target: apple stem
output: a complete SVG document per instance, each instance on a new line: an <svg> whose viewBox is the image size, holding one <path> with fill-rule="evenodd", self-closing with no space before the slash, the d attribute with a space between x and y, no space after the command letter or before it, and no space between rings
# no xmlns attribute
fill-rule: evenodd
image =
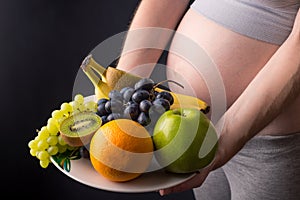
<svg viewBox="0 0 300 200"><path fill-rule="evenodd" d="M184 89L184 86L177 82L173 80L165 80L163 81L162 81L153 86L153 88L155 88L162 84L166 82L170 82L174 83L179 86L183 89Z"/></svg>

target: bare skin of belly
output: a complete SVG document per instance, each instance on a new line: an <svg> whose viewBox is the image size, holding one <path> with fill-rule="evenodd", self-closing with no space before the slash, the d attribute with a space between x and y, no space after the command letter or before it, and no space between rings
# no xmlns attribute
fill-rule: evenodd
<svg viewBox="0 0 300 200"><path fill-rule="evenodd" d="M240 95L255 76L264 66L279 47L276 45L256 40L231 31L204 17L195 11L189 10L184 17L178 28L178 32L188 38L203 49L208 55L219 71L222 78L225 91L226 107L228 109ZM185 86L183 90L179 87L170 86L172 90L183 93L196 96L204 100L210 104L211 99L208 87L205 81L208 77L203 77L193 64L178 54L172 52L173 47L181 43L175 37L171 45L167 61L168 70L167 75L168 79L177 80L189 80L180 82ZM300 132L300 94L293 104L285 106L281 114L262 130L257 135L285 135ZM190 52L195 54L198 52Z"/></svg>

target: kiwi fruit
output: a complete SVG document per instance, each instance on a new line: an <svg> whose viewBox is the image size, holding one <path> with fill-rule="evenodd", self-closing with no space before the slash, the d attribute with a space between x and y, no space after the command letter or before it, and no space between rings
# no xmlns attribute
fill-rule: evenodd
<svg viewBox="0 0 300 200"><path fill-rule="evenodd" d="M102 123L100 116L93 112L81 112L70 116L63 121L60 126L60 133L65 142L69 145L73 147L78 147L86 145L90 142L92 137L94 134L100 127Z"/></svg>

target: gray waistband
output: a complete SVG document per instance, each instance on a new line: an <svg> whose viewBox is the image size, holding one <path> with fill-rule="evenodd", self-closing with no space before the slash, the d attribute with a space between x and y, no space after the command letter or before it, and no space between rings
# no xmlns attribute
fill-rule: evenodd
<svg viewBox="0 0 300 200"><path fill-rule="evenodd" d="M255 0L251 1L241 0L195 0L191 7L199 13L231 30L249 37L278 45L282 44L288 36L292 28L295 16L300 5L300 1L298 0L280 1L271 1Z"/></svg>
<svg viewBox="0 0 300 200"><path fill-rule="evenodd" d="M250 151L253 153L256 151L265 152L269 152L269 153L273 152L284 151L295 148L300 148L299 143L300 145L300 133L295 133L293 134L284 135L278 136L272 136L268 135L262 136L256 136L254 137L244 146L243 151Z"/></svg>

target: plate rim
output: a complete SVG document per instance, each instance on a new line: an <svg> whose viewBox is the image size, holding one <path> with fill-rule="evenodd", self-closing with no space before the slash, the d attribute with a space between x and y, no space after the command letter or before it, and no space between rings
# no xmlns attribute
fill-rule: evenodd
<svg viewBox="0 0 300 200"><path fill-rule="evenodd" d="M112 192L125 193L138 193L153 192L157 191L161 189L168 188L182 183L188 180L196 175L198 173L181 173L183 174L177 173L170 173L170 175L179 176L184 176L183 178L177 181L168 183L162 187L160 186L162 185L157 185L157 187L147 187L149 188L142 187L139 189L135 188L135 189L127 187L118 187L114 188L101 185L101 186L95 184L81 179L73 175L69 172L65 170L54 160L52 156L51 155L50 159L54 166L57 168L64 174L73 180L74 180L82 184L93 188ZM145 174L141 174L141 177L137 177L136 181L144 175L162 172L163 173L167 173L162 171L165 169L161 169L156 171L150 172L146 172ZM88 158L81 158L81 159L75 160L70 160L71 166L72 166L77 163L73 161L79 161L82 159L86 159ZM119 185L124 185L127 183L125 182L111 182L112 184ZM101 176L101 174L98 175ZM131 180L134 181L136 180Z"/></svg>
<svg viewBox="0 0 300 200"><path fill-rule="evenodd" d="M142 187L139 189L135 189L134 191L131 187L130 189L125 187L126 188L121 189L117 187L117 188L99 186L93 183L85 181L73 175L69 172L68 171L63 169L55 160L51 155L50 157L51 163L57 168L64 174L73 180L74 180L84 185L86 185L93 188L112 192L127 193L138 193L151 192L158 191L158 190L170 187L183 183L183 182L188 180L193 177L197 174L196 172L186 173L172 173L170 172L171 175L177 176L181 176L185 177L175 182L171 182L163 186L165 187L161 188L158 184L157 187L150 187L148 188ZM96 96L97 95L94 94L86 96L84 98L85 101L95 101L96 103ZM146 175L152 173L157 173L161 172L166 173L164 169L148 172L141 174L141 177L137 177L140 178L144 175ZM88 158L81 158L77 160L70 160L71 167L72 166L78 161L82 159L84 159L88 160ZM121 184L123 185L127 183L125 182L112 182L112 184L117 184L115 185ZM95 172L101 176L101 174L97 173L95 169ZM136 180L131 180L134 181Z"/></svg>

